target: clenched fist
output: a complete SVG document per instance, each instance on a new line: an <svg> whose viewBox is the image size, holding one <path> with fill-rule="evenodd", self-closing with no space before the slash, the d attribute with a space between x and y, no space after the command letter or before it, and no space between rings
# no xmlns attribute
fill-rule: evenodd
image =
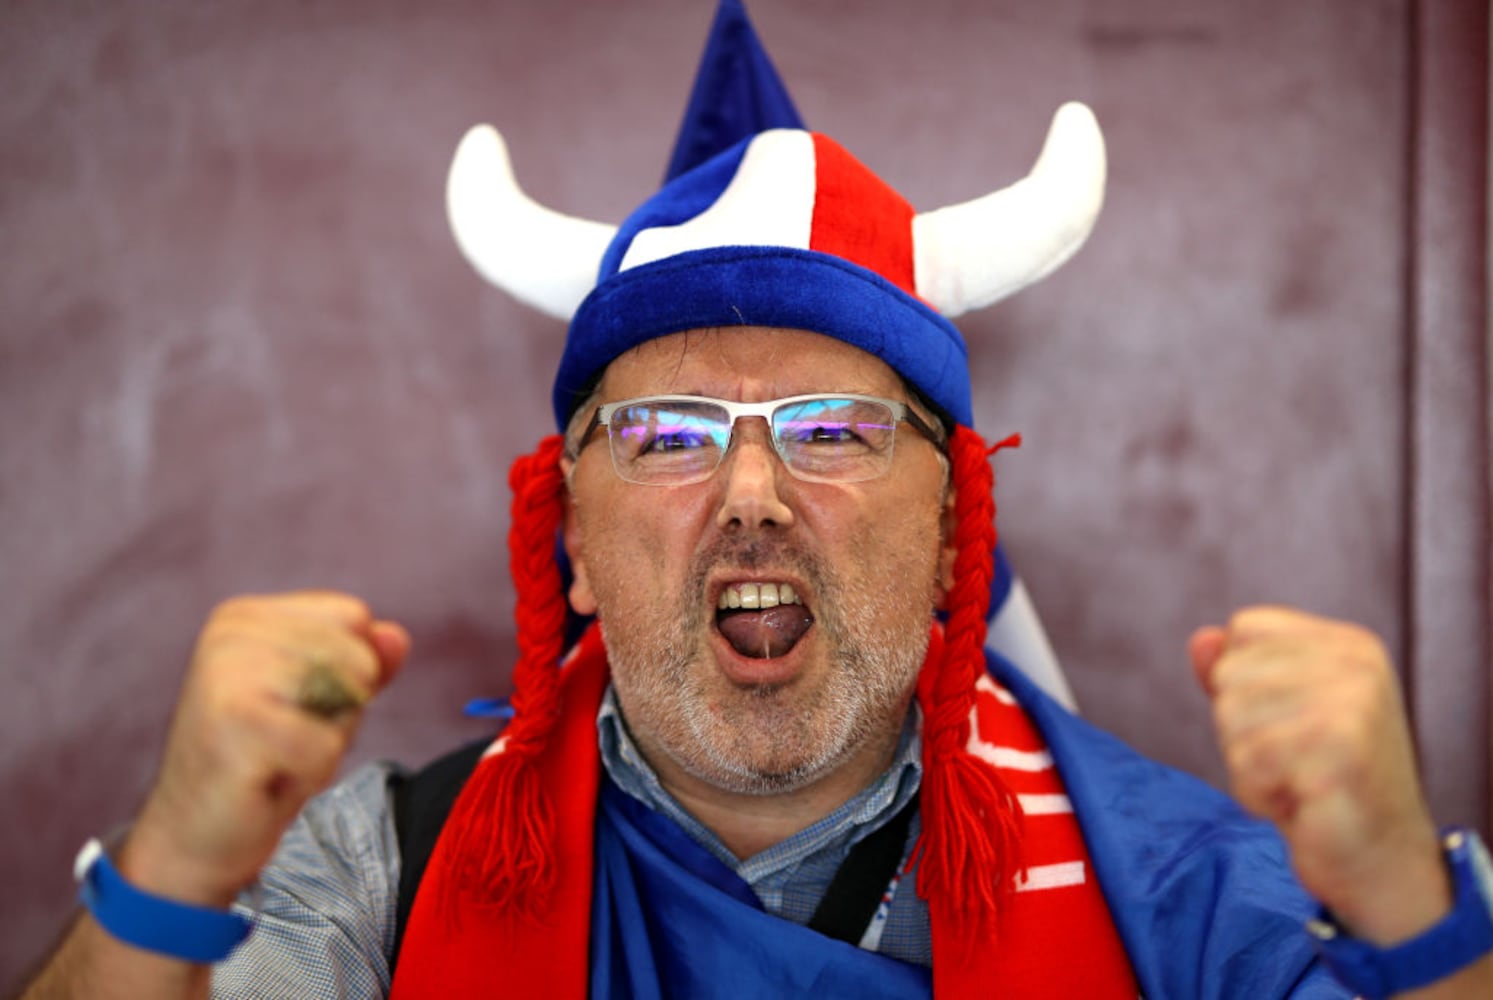
<svg viewBox="0 0 1493 1000"><path fill-rule="evenodd" d="M172 724L158 779L119 855L119 867L127 879L158 894L200 905L225 906L253 880L306 800L330 783L361 718L363 705L389 682L403 662L409 646L408 634L398 624L376 620L360 600L332 592L302 592L282 595L234 598L215 609L199 637Z"/></svg>
<svg viewBox="0 0 1493 1000"><path fill-rule="evenodd" d="M1200 628L1188 642L1194 669L1212 701L1215 725L1234 796L1248 809L1274 823L1287 841L1295 870L1304 887L1359 936L1385 945L1406 939L1431 926L1450 909L1452 895L1435 830L1419 786L1409 728L1391 661L1377 637L1360 627L1283 608L1258 607L1236 613L1225 627Z"/></svg>

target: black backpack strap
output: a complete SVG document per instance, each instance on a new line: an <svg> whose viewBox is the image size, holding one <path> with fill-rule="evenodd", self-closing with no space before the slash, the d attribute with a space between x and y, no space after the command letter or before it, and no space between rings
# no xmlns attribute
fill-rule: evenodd
<svg viewBox="0 0 1493 1000"><path fill-rule="evenodd" d="M436 843L457 797L491 740L484 737L438 759L413 775L397 775L390 778L389 787L394 823L401 861L397 900L394 948L390 963L391 974L397 960L416 893Z"/></svg>
<svg viewBox="0 0 1493 1000"><path fill-rule="evenodd" d="M841 865L807 926L819 933L857 946L875 914L904 854L912 818L918 809L919 795L915 793L899 812L885 824L854 845Z"/></svg>

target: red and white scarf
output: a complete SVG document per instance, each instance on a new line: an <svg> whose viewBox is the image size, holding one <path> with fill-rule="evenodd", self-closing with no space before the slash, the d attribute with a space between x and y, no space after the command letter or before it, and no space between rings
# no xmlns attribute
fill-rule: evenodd
<svg viewBox="0 0 1493 1000"><path fill-rule="evenodd" d="M987 675L980 676L963 755L997 777L1017 805L1015 857L1004 859L1011 883L1000 892L1000 917L989 930L929 898L935 994L940 997L976 997L997 992L1004 997L1136 997L1138 989L1094 874L1077 822L1043 740L1014 698ZM463 840L449 825L437 843L410 918L391 995L396 999L484 997L491 993L579 1000L587 994L593 863L592 842L600 768L594 722L609 677L600 629L590 629L562 670L559 718L536 762L538 776L553 797L554 882L542 913L472 904L454 883L466 866L453 854ZM934 628L917 695L924 706L944 652L941 628ZM506 752L501 736L488 754Z"/></svg>

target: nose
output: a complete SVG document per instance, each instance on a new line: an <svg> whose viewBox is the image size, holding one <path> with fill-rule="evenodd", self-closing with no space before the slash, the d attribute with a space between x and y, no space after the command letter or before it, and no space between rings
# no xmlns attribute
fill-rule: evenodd
<svg viewBox="0 0 1493 1000"><path fill-rule="evenodd" d="M723 493L716 520L717 526L724 531L734 525L739 530L790 526L794 519L792 508L784 501L783 486L791 476L773 446L766 421L759 418L742 418L736 426L730 447L717 473Z"/></svg>

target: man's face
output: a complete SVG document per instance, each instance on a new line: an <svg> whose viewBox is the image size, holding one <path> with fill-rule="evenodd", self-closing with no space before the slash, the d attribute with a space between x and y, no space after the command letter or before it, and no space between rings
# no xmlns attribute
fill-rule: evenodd
<svg viewBox="0 0 1493 1000"><path fill-rule="evenodd" d="M891 470L882 478L856 483L808 483L794 478L774 452L765 420L747 417L738 423L730 450L710 480L683 486L638 485L621 480L612 467L604 428L597 429L569 468L573 503L565 534L576 574L570 601L580 613L596 613L604 631L616 691L629 729L649 760L667 778L681 772L726 792L764 794L800 789L846 766L881 767L896 740L926 648L930 617L953 559L943 540L950 516L944 464L935 446L904 425L898 429ZM799 331L735 328L671 335L634 349L612 363L578 423L583 428L597 404L648 395L683 394L752 402L814 392L850 392L908 401L899 377L878 358L829 337ZM720 609L754 590L792 603L768 613Z"/></svg>

